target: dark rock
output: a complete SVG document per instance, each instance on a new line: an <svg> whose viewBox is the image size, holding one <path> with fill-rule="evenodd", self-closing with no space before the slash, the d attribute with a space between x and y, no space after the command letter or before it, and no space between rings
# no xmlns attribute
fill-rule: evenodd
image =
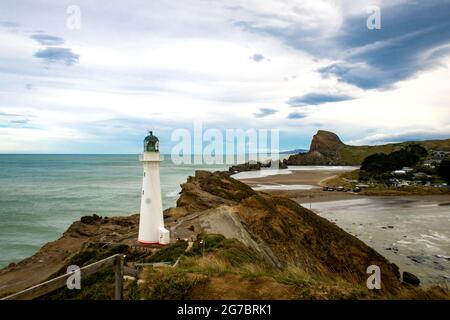
<svg viewBox="0 0 450 320"><path fill-rule="evenodd" d="M403 271L403 282L414 286L419 286L420 284L420 280L418 277L411 273L405 271L404 273Z"/></svg>
<svg viewBox="0 0 450 320"><path fill-rule="evenodd" d="M95 214L91 215L93 216L85 216L81 217L80 221L85 224L93 224L97 221L102 219L103 218Z"/></svg>
<svg viewBox="0 0 450 320"><path fill-rule="evenodd" d="M241 172L253 171L257 171L262 169L263 168L271 168L272 166L272 160L271 160L264 162L254 161L250 161L243 164L234 165L229 168L229 172L233 174ZM280 161L278 161L278 169L286 169L288 168L286 164Z"/></svg>
<svg viewBox="0 0 450 320"><path fill-rule="evenodd" d="M427 260L423 257L419 256L407 256L407 258L408 258L414 262L421 264L419 263L425 263L426 261Z"/></svg>

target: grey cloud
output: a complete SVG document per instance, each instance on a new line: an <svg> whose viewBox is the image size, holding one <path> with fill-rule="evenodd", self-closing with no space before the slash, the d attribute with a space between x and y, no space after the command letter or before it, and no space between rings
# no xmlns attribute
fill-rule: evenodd
<svg viewBox="0 0 450 320"><path fill-rule="evenodd" d="M19 120L12 120L11 123L16 124L25 124L29 123L30 120L28 119L23 119Z"/></svg>
<svg viewBox="0 0 450 320"><path fill-rule="evenodd" d="M21 26L18 23L10 21L0 21L0 27L9 28L15 28Z"/></svg>
<svg viewBox="0 0 450 320"><path fill-rule="evenodd" d="M14 114L2 112L0 112L0 116L11 117L17 117L24 116L19 114Z"/></svg>
<svg viewBox="0 0 450 320"><path fill-rule="evenodd" d="M306 115L302 113L297 112L293 112L291 113L286 117L289 119L301 119L306 117Z"/></svg>
<svg viewBox="0 0 450 320"><path fill-rule="evenodd" d="M259 111L259 113L254 113L254 115L256 118L260 118L268 116L274 114L278 112L278 110L269 108L260 108Z"/></svg>
<svg viewBox="0 0 450 320"><path fill-rule="evenodd" d="M342 61L317 70L325 77L334 76L341 81L351 84L363 89L379 88L384 89L389 88L397 82L412 77L418 72L432 68L439 65L439 59L449 54L448 49L441 49L450 43L450 1L432 0L428 1L413 1L390 6L385 9L381 8L381 30L370 30L366 27L367 13L362 11L360 15L345 17L341 29L333 37L323 40L322 30L314 29L305 29L301 22L295 23L284 22L283 27L275 26L259 25L250 21L238 21L234 25L249 32L268 35L279 39L289 46L299 50L305 51L317 58L324 58ZM275 15L272 19L281 19Z"/></svg>
<svg viewBox="0 0 450 320"><path fill-rule="evenodd" d="M254 60L252 61L258 62L262 61L266 59L264 55L257 53L253 55L248 59Z"/></svg>
<svg viewBox="0 0 450 320"><path fill-rule="evenodd" d="M60 45L64 44L64 39L60 37L50 35L43 33L36 33L29 37L32 39L36 41L40 44L49 46Z"/></svg>
<svg viewBox="0 0 450 320"><path fill-rule="evenodd" d="M62 62L68 65L72 65L78 63L80 55L73 53L70 48L50 47L37 51L34 55L37 58L42 59L47 62L50 63Z"/></svg>
<svg viewBox="0 0 450 320"><path fill-rule="evenodd" d="M288 105L295 106L318 105L323 104L329 102L336 102L354 99L350 95L338 94L316 93L310 93L302 96L291 97L287 102Z"/></svg>

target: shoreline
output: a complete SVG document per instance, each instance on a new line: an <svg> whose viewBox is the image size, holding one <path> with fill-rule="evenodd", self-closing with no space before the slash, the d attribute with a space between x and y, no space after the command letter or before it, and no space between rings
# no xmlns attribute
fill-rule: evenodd
<svg viewBox="0 0 450 320"><path fill-rule="evenodd" d="M95 239L107 238L114 243L117 239L118 234L126 235L126 244L133 245L133 240L137 235L137 227L138 215L132 214L108 218L109 222L98 226L92 225L86 225L77 220L67 229L59 239L48 242L33 255L18 262L0 269L0 292L7 290L17 291L29 286L43 281L63 267L63 262L74 253L82 249L83 245ZM311 203L379 197L347 192L326 192L319 188L308 190L263 190L265 192L279 196L290 198L306 208ZM292 174L283 174L239 180L250 186L263 183L276 185L279 181L292 185L302 182L307 182L318 187L323 179L337 174L336 170L303 170L297 171L293 170ZM422 200L444 200L450 204L450 195L412 195L407 198ZM135 227L130 230L128 224L132 222ZM399 199L405 196L394 196ZM33 277L29 278L32 273Z"/></svg>
<svg viewBox="0 0 450 320"><path fill-rule="evenodd" d="M310 203L357 199L380 197L405 198L413 200L442 201L446 201L450 203L450 194L397 194L393 195L387 194L365 194L364 191L357 193L349 191L347 192L331 191L323 191L322 188L325 181L335 178L342 173L354 170L354 166L347 169L341 167L339 170L325 169L322 168L314 170L297 170L287 169L291 173L285 173L240 179L238 180L259 191L292 199L299 203ZM309 189L299 189L301 185L312 187ZM291 191L288 186L292 186ZM274 185L273 189L269 188Z"/></svg>

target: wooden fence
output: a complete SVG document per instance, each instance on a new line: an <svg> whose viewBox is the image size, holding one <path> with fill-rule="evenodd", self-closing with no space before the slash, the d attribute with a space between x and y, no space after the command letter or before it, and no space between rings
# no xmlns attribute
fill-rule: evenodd
<svg viewBox="0 0 450 320"><path fill-rule="evenodd" d="M123 295L123 284L124 262L124 256L120 254L116 254L92 264L85 266L80 269L81 277L85 277L106 269L113 266L115 274L115 300L121 300ZM74 274L73 273L69 273L34 286L24 290L1 299L2 300L32 300L66 286L67 284L67 279Z"/></svg>

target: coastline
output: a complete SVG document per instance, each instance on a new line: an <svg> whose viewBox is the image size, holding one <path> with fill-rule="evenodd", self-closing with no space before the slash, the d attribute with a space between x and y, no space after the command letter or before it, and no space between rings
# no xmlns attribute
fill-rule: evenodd
<svg viewBox="0 0 450 320"><path fill-rule="evenodd" d="M288 198L334 223L347 232L362 240L368 245L404 270L411 270L419 276L424 286L429 287L439 284L448 284L448 278L443 270L447 270L450 266L446 260L448 255L444 248L449 245L448 239L450 235L442 226L445 220L445 213L450 207L450 194L420 194L403 192L398 194L354 192L323 191L321 183L336 176L336 171L328 170L311 171L307 170L297 171L292 170L292 174L283 174L239 180L256 189L262 185L266 186L263 192L275 196ZM287 190L290 186L297 187L300 182L316 187L308 190ZM419 221L422 226L415 228L411 221ZM286 189L280 190L280 183ZM269 189L273 186L279 189Z"/></svg>
<svg viewBox="0 0 450 320"><path fill-rule="evenodd" d="M448 201L450 204L450 194L425 194L366 194L363 192L358 193L352 192L340 192L336 191L332 192L322 190L325 181L332 179L345 172L349 172L355 169L355 167L348 167L348 169L339 166L339 170L333 169L324 169L325 167L313 170L300 170L290 167L289 169L281 170L279 174L257 176L259 175L255 174L252 178L237 179L249 186L274 195L289 198L299 203L307 203L324 202L355 199L384 197L403 198L414 200L439 201ZM297 187L301 185L310 186L311 188L301 190Z"/></svg>
<svg viewBox="0 0 450 320"><path fill-rule="evenodd" d="M133 248L134 240L137 236L138 214L134 216L106 218L92 224L87 224L76 220L64 233L60 239L46 244L34 255L16 264L12 264L0 270L0 295L4 295L43 281L62 271L66 263L73 255L87 249L90 243L125 244ZM309 190L267 190L261 194L268 193L292 199L307 208L307 202L318 202L366 198L367 196L357 194L340 192L325 192L320 188ZM248 179L242 179L244 184L253 185L268 183L275 185L279 182L289 183L293 185L303 182L308 182L318 187L323 179L337 174L335 170L306 170L288 175L284 174ZM179 226L177 214L186 214L189 210L193 210L194 217L198 215L197 211L208 215L208 225L214 224L215 215L225 214L223 207L204 211L203 206L215 208L215 204L210 202L216 198L207 195L202 192L202 198L191 198L185 196L185 199L197 199L197 200L183 208L174 208L173 212L168 212L168 225ZM221 228L212 230L224 230L222 226L225 220L220 219L215 222ZM190 230L191 221L184 228ZM343 234L346 238L351 234L347 229L347 234ZM427 197L437 199L436 195ZM198 179L205 174L198 174ZM234 229L224 228L229 231ZM413 198L419 198L416 194ZM229 236L234 237L232 232ZM254 203L258 208L259 204ZM190 177L188 181L194 179Z"/></svg>

